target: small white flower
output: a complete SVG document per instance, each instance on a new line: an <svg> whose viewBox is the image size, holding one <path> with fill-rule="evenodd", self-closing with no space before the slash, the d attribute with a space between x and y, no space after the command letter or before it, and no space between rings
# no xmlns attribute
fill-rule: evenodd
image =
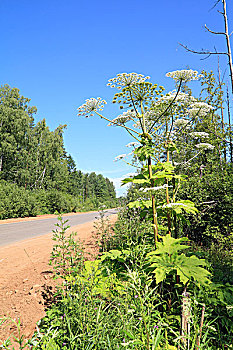
<svg viewBox="0 0 233 350"><path fill-rule="evenodd" d="M204 102L196 102L190 107L195 108L205 108L211 110L215 109L214 108L214 107Z"/></svg>
<svg viewBox="0 0 233 350"><path fill-rule="evenodd" d="M204 150L212 150L216 147L208 143L200 143L196 145L196 148Z"/></svg>
<svg viewBox="0 0 233 350"><path fill-rule="evenodd" d="M207 104L208 103L202 102L194 102L190 107L192 108L189 110L189 114L195 116L195 115L199 116L203 116L207 115L210 111L214 109L212 106Z"/></svg>
<svg viewBox="0 0 233 350"><path fill-rule="evenodd" d="M131 142L127 144L126 147L135 147L139 145L141 145L137 142Z"/></svg>
<svg viewBox="0 0 233 350"><path fill-rule="evenodd" d="M130 111L126 111L125 113L124 111L122 115L120 115L112 120L112 123L109 123L108 126L116 125L116 124L120 125L124 125L125 123L130 121L136 116L135 112Z"/></svg>
<svg viewBox="0 0 233 350"><path fill-rule="evenodd" d="M171 103L174 99L176 97L175 101L173 102L178 103L192 103L196 101L196 99L191 95L181 92L178 93L178 95L176 90L173 90L168 93L160 98L156 103L156 105L158 105L162 103L162 102L166 102Z"/></svg>
<svg viewBox="0 0 233 350"><path fill-rule="evenodd" d="M171 77L172 78L177 82L181 80L185 82L187 82L193 80L197 80L202 76L198 75L198 73L197 71L189 70L178 70L170 72L169 71L166 75L167 77Z"/></svg>
<svg viewBox="0 0 233 350"><path fill-rule="evenodd" d="M187 207L188 206L182 203L168 203L170 204L165 204L164 203L163 208L171 208L177 206Z"/></svg>
<svg viewBox="0 0 233 350"><path fill-rule="evenodd" d="M128 173L123 177L127 177L125 178L129 177L133 177L139 174L137 173Z"/></svg>
<svg viewBox="0 0 233 350"><path fill-rule="evenodd" d="M192 132L188 134L195 139L202 138L209 138L209 134L205 132Z"/></svg>
<svg viewBox="0 0 233 350"><path fill-rule="evenodd" d="M165 185L155 187L145 188L142 190L145 192L152 191L156 191L170 187L173 187L171 186L166 185L168 184L163 184Z"/></svg>
<svg viewBox="0 0 233 350"><path fill-rule="evenodd" d="M179 128L182 127L188 126L187 125L189 122L189 120L182 118L178 119L174 121L174 126Z"/></svg>
<svg viewBox="0 0 233 350"><path fill-rule="evenodd" d="M126 157L126 154L120 154L122 155L117 155L119 156L115 157L114 161L117 161L122 159Z"/></svg>
<svg viewBox="0 0 233 350"><path fill-rule="evenodd" d="M130 87L133 85L137 83L142 83L151 78L148 76L145 77L144 75L136 73L132 72L134 73L123 73L117 74L117 76L108 80L109 83L106 85L112 87L117 87L115 88L120 89L126 87Z"/></svg>
<svg viewBox="0 0 233 350"><path fill-rule="evenodd" d="M90 116L94 116L92 112L94 112L98 110L102 110L104 106L107 102L99 97L97 98L91 98L86 100L84 104L79 107L78 108L78 115L82 115L86 117Z"/></svg>

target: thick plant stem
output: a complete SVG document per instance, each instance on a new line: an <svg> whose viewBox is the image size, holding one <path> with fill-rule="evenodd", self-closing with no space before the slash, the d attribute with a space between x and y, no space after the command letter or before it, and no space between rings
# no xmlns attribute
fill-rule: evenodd
<svg viewBox="0 0 233 350"><path fill-rule="evenodd" d="M158 238L158 227L157 216L157 212L155 202L155 198L154 194L151 194L152 205L153 219L153 225L154 237L155 249L157 244ZM151 187L154 187L154 183L152 169L151 157L149 155L148 162L148 168L149 176L151 184ZM142 101L141 102L141 107L142 119L143 133L146 138L147 136L147 132L144 114L144 111Z"/></svg>
<svg viewBox="0 0 233 350"><path fill-rule="evenodd" d="M171 161L170 160L169 147L168 149L169 141L168 128L168 124L166 120L166 126L167 142L167 162ZM169 208L167 211L168 228L168 232L171 237L171 216L169 212ZM166 199L168 205L170 202L168 188L168 178L167 180L166 195Z"/></svg>
<svg viewBox="0 0 233 350"><path fill-rule="evenodd" d="M201 320L200 325L200 329L199 334L197 338L196 345L197 345L196 350L199 350L201 336L202 334L203 325L204 321L205 309L205 305L203 305L202 309Z"/></svg>
<svg viewBox="0 0 233 350"><path fill-rule="evenodd" d="M153 222L154 237L155 249L157 244L158 238L158 229L157 212L155 202L155 197L153 193L151 196L152 202L153 220ZM151 157L149 157L148 160L148 167L149 175L151 183L151 187L154 187L154 181L152 177L152 172Z"/></svg>

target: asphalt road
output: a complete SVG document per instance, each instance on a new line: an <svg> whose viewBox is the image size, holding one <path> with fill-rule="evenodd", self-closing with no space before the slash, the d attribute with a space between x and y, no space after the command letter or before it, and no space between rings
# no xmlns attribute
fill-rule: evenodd
<svg viewBox="0 0 233 350"><path fill-rule="evenodd" d="M15 242L19 242L19 241L50 233L57 227L53 226L58 222L57 218L47 218L45 219L41 219L29 221L20 222L12 223L6 223L0 224L0 246L5 246ZM89 213L81 213L74 215L65 215L64 218L69 220L68 224L72 227L77 225L86 223L95 220L99 216L98 212L91 212ZM109 209L104 211L106 216L118 213L115 209Z"/></svg>

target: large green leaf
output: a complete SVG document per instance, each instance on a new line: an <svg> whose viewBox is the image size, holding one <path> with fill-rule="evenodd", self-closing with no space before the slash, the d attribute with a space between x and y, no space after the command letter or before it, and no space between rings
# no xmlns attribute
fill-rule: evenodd
<svg viewBox="0 0 233 350"><path fill-rule="evenodd" d="M210 283L209 277L211 273L205 269L206 263L204 259L200 259L193 255L191 257L179 252L189 248L188 246L180 243L187 241L186 238L173 239L169 234L161 238L163 242L158 242L156 250L148 254L149 262L151 263L150 268L154 268L153 273L155 273L156 281L158 283L162 282L166 277L168 275L173 272L180 276L180 281L185 284L190 280L194 280L198 284L202 285Z"/></svg>

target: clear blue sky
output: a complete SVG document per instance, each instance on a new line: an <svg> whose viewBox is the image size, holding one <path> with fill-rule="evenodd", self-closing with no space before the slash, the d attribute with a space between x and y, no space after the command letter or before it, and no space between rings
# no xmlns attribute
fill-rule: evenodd
<svg viewBox="0 0 233 350"><path fill-rule="evenodd" d="M122 72L136 72L151 76L151 81L165 86L167 90L173 89L172 80L165 77L166 72L189 67L198 70L216 70L216 58L201 61L199 56L187 53L177 44L180 42L196 49L216 47L222 51L225 47L224 38L207 33L203 27L205 23L213 30L223 30L223 20L216 10L210 10L215 0L168 0L163 2L154 0L88 0L0 0L0 27L1 37L0 78L1 84L8 84L13 87L17 87L24 96L31 98L31 104L38 108L36 121L46 117L47 124L53 129L60 124L68 124L64 136L66 149L76 161L78 168L86 172L95 171L116 180L128 172L133 172L130 168L119 162L113 162L114 157L127 151L125 145L132 140L121 129L108 127L104 121L94 117L87 119L76 116L78 107L86 98L101 96L109 102L105 110L106 115L115 117L120 111L110 103L114 91L106 86L107 80ZM233 1L228 0L228 10L230 29L232 30ZM226 68L226 62L222 59L222 71Z"/></svg>

